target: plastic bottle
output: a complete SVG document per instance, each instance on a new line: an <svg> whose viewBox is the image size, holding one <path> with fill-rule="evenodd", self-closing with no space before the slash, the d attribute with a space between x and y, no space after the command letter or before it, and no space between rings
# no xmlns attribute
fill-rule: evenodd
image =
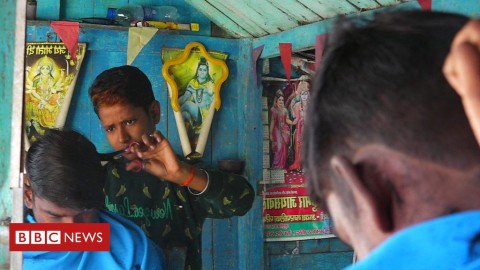
<svg viewBox="0 0 480 270"><path fill-rule="evenodd" d="M173 22L177 21L179 15L176 7L170 6L153 6L152 9L152 15L151 19L152 21Z"/></svg>
<svg viewBox="0 0 480 270"><path fill-rule="evenodd" d="M128 5L130 6L125 6L118 9L117 9L115 17L115 21L119 24L125 26L130 26L131 22L135 21L139 21L150 20L153 16L152 12L155 12L155 10L149 7L143 7L139 5Z"/></svg>

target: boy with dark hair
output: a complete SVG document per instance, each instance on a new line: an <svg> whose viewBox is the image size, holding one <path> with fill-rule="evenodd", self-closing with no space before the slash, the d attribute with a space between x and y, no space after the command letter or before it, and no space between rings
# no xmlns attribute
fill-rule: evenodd
<svg viewBox="0 0 480 270"><path fill-rule="evenodd" d="M89 92L94 108L105 131L109 142L115 150L125 150L121 158L113 160L106 165L107 176L104 188L106 195L105 202L108 209L129 218L143 228L146 234L165 250L171 265L179 257L187 257L178 267L186 269L201 269L201 240L202 226L206 218L226 218L243 215L251 208L254 198L253 188L243 177L214 170L198 169L194 166L180 160L173 151L169 143L160 132L156 131L156 125L160 120L160 104L154 97L150 81L140 69L132 66L120 66L102 72L94 81ZM175 258L170 254L179 250L182 255Z"/></svg>
<svg viewBox="0 0 480 270"><path fill-rule="evenodd" d="M26 175L24 185L24 198L27 209L26 222L33 223L110 223L110 252L24 252L24 269L64 269L72 266L78 269L164 269L164 261L163 254L153 242L147 238L139 227L130 221L118 215L105 210L103 205L104 197L101 184L104 180L105 172L102 166L94 145L83 136L75 131L48 130L46 134L33 143L28 151L26 159Z"/></svg>
<svg viewBox="0 0 480 270"><path fill-rule="evenodd" d="M338 236L353 247L361 261L350 269L479 269L480 223L480 151L466 117L460 100L442 74L442 66L454 36L468 20L465 16L434 12L410 11L378 14L367 20L342 20L330 34L321 67L316 75L304 130L304 158L309 188L312 199L329 210Z"/></svg>

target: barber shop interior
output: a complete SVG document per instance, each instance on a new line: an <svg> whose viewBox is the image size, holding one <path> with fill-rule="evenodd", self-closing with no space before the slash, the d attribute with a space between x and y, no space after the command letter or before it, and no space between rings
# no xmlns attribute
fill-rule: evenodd
<svg viewBox="0 0 480 270"><path fill-rule="evenodd" d="M480 0L42 0L2 0L0 16L0 110L2 117L0 123L0 269L36 269L283 270L437 269L480 269L480 18Z"/></svg>

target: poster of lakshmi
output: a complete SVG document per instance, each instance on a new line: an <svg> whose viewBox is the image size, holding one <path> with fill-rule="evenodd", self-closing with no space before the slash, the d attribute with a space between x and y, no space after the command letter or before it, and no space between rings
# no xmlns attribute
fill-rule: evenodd
<svg viewBox="0 0 480 270"><path fill-rule="evenodd" d="M191 159L200 158L203 154L214 114L216 108L218 111L220 104L220 86L226 79L228 75L228 69L225 63L228 55L224 53L216 52L211 51L207 52L203 45L197 42L188 43L186 49L168 48L162 48L162 58L164 65L162 72L167 82L175 118L184 156Z"/></svg>
<svg viewBox="0 0 480 270"><path fill-rule="evenodd" d="M30 42L26 44L25 90L24 123L25 123L26 147L28 150L29 145L39 137L43 135L46 129L63 127L68 111L76 80L86 49L86 43L79 43L75 62L62 42L44 42L40 43Z"/></svg>
<svg viewBox="0 0 480 270"><path fill-rule="evenodd" d="M304 122L309 101L310 93L310 81L308 77L301 77L300 79L288 81L280 78L267 78L263 79L264 146L264 173L263 206L264 236L267 241L286 241L332 237L330 219L326 212L318 208L311 202L306 189L300 151L302 147Z"/></svg>

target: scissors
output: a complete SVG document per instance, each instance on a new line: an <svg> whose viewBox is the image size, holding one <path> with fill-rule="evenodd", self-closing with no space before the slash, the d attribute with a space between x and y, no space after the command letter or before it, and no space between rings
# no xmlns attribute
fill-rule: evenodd
<svg viewBox="0 0 480 270"><path fill-rule="evenodd" d="M103 161L110 161L120 159L124 153L131 153L131 147L136 146L140 146L140 142L132 141L128 146L121 150L116 151L109 153L99 153L100 160ZM143 162L142 160L137 158L137 159L130 161L132 162L136 165L132 171L135 172L140 172L143 168Z"/></svg>

